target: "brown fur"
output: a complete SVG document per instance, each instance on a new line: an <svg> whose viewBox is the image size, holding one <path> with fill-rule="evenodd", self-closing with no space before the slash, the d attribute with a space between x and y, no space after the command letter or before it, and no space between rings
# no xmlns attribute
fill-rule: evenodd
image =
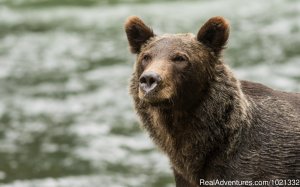
<svg viewBox="0 0 300 187"><path fill-rule="evenodd" d="M229 32L229 23L220 17L212 18L200 29L197 36L190 34L182 34L155 36L140 19L133 17L128 20L125 27L131 49L138 55L131 81L130 92L134 100L135 108L144 127L158 147L169 157L175 176L176 186L199 186L199 179L249 180L288 179L295 179L300 177L300 94L295 94L276 91L259 84L250 82L237 80L230 70L220 59L220 53L227 41ZM162 82L150 96L142 92L139 87L139 79L142 73L152 70L162 76ZM135 41L142 41L140 36L148 36L143 38L143 43ZM145 31L146 35L140 34Z"/></svg>

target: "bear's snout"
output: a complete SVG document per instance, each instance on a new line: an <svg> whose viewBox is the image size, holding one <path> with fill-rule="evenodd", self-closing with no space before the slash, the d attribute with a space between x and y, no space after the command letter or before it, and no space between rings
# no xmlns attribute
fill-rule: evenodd
<svg viewBox="0 0 300 187"><path fill-rule="evenodd" d="M145 72L140 76L139 83L140 89L147 94L153 91L157 88L161 81L161 77L156 73L151 71L149 72Z"/></svg>

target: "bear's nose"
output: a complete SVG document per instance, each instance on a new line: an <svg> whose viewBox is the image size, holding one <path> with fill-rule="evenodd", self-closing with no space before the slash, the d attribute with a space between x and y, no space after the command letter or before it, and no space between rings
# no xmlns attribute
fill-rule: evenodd
<svg viewBox="0 0 300 187"><path fill-rule="evenodd" d="M139 85L141 89L142 90L147 93L151 92L152 91L158 86L161 81L161 78L157 73L153 72L146 72L142 74L139 80L140 81Z"/></svg>

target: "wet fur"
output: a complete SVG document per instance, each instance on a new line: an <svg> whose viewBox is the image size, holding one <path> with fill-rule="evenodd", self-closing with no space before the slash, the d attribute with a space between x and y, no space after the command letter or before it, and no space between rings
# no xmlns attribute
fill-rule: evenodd
<svg viewBox="0 0 300 187"><path fill-rule="evenodd" d="M237 80L228 67L219 58L221 50L225 44L224 36L216 40L211 38L207 40L216 46L211 48L209 44L205 43L197 45L186 46L192 50L199 49L199 54L195 54L195 59L201 67L188 68L181 72L168 71L172 75L175 89L172 98L156 104L146 102L138 96L139 91L138 80L143 70L137 62L131 81L130 92L134 100L135 108L143 126L160 149L169 157L175 176L176 185L181 187L198 186L200 179L213 180L213 179L238 180L298 179L300 175L300 94L276 91L257 83ZM155 45L157 41L165 36L149 38L147 42L141 45L138 54L148 49L149 45ZM199 70L204 75L199 78ZM195 38L199 39L199 33ZM204 28L203 32L208 28Z"/></svg>

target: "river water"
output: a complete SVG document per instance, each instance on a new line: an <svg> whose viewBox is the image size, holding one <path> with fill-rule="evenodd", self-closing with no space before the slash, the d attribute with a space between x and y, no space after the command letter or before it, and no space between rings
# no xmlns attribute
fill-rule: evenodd
<svg viewBox="0 0 300 187"><path fill-rule="evenodd" d="M54 0L0 0L0 187L148 187L152 186L161 187L174 186L172 175L167 158L157 150L148 137L140 128L132 106L132 101L128 93L128 83L135 57L129 53L123 23L128 15L138 15L151 25L157 34L189 32L196 33L205 20L217 14L225 17L231 22L231 33L227 49L224 54L225 62L231 66L238 78L261 82L273 88L289 91L300 91L300 0L281 0L263 1L259 0L243 1L239 0L169 1L164 1L118 0L112 1L90 0L86 1Z"/></svg>

